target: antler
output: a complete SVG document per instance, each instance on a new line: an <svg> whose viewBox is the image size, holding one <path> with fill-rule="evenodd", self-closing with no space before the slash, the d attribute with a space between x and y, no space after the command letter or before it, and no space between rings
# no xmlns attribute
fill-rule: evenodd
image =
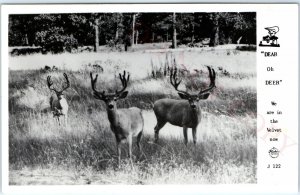
<svg viewBox="0 0 300 195"><path fill-rule="evenodd" d="M121 81L123 87L120 91L116 90L116 94L119 94L123 92L127 87L127 85L129 81L130 76L128 72L128 74L126 79L126 74L125 69L122 76L120 72L119 74L119 78Z"/></svg>
<svg viewBox="0 0 300 195"><path fill-rule="evenodd" d="M51 76L49 76L47 77L47 84L49 89L55 91L57 94L59 91L56 90L52 85L53 85L53 83L51 79ZM52 87L51 86L52 86Z"/></svg>
<svg viewBox="0 0 300 195"><path fill-rule="evenodd" d="M98 74L96 74L95 80L93 77L92 73L90 73L91 81L92 88L96 95L100 95L98 94L103 95L105 94L105 91L102 92L98 91L97 91L96 87L97 77L98 79Z"/></svg>
<svg viewBox="0 0 300 195"><path fill-rule="evenodd" d="M64 87L63 88L61 91L57 90L52 86L53 84L52 79L51 81L51 76L48 76L47 79L47 84L49 89L55 91L56 93L60 93L64 91L65 90L70 87L70 83L68 79L68 77L66 73L63 74L66 80L66 86Z"/></svg>
<svg viewBox="0 0 300 195"><path fill-rule="evenodd" d="M216 87L215 84L215 77L216 77L214 69L209 67L208 65L207 67L209 71L210 84L208 88L204 90L201 89L200 93L199 91L199 95L201 95L207 93L215 87Z"/></svg>
<svg viewBox="0 0 300 195"><path fill-rule="evenodd" d="M62 88L64 89L61 90L61 92L65 90L70 87L70 81L69 83L68 77L66 73L63 73L64 76L66 80L66 86Z"/></svg>
<svg viewBox="0 0 300 195"><path fill-rule="evenodd" d="M173 72L173 68L171 69L170 74L170 82L172 85L176 90L177 91L184 94L189 95L190 95L190 94L184 91L180 90L178 90L178 87L182 80L179 80L177 77L177 69L175 66L174 70Z"/></svg>

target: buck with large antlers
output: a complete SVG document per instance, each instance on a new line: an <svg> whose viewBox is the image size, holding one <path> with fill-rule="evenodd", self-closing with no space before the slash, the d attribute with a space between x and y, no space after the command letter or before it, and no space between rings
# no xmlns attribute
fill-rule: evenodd
<svg viewBox="0 0 300 195"><path fill-rule="evenodd" d="M177 77L177 70L171 70L170 81L172 85L178 93L179 97L183 100L167 99L163 99L157 100L154 104L154 110L157 120L157 124L154 129L155 131L155 142L157 142L159 137L159 132L162 127L168 122L173 125L183 127L184 142L186 146L188 142L187 131L188 128L192 128L193 141L196 145L197 137L197 127L201 120L201 109L198 103L199 100L208 98L211 90L215 87L215 70L207 66L209 72L210 84L208 88L200 91L198 94L192 95L184 91L178 89L178 87L181 82Z"/></svg>
<svg viewBox="0 0 300 195"><path fill-rule="evenodd" d="M53 116L58 118L57 119L60 126L60 116L64 116L65 125L67 126L68 105L67 101L64 96L64 91L70 87L70 83L68 77L66 73L62 74L64 75L66 82L64 86L63 86L61 90L58 90L53 87L53 83L50 76L47 77L47 84L49 89L54 91L56 95L56 98L53 96L50 97L50 106L53 113Z"/></svg>
<svg viewBox="0 0 300 195"><path fill-rule="evenodd" d="M96 85L98 73L94 79L92 73L90 73L92 89L93 89L94 93L93 93L95 98L104 101L106 105L107 114L111 129L115 136L117 144L118 160L118 165L120 168L121 156L121 143L126 140L127 140L129 147L129 156L131 165L133 168L132 157L132 141L133 137L137 137L137 145L141 153L140 143L143 133L143 129L144 123L141 110L137 107L133 107L125 109L117 109L117 101L126 97L129 92L124 90L127 88L127 84L129 80L129 73L126 79L126 74L125 70L123 75L119 74L119 77L123 87L122 89L112 94L105 94L105 90L101 92L96 89Z"/></svg>

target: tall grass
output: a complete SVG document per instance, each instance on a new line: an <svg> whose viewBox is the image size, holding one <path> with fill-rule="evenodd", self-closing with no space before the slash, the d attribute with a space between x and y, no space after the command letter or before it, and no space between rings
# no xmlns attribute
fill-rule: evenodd
<svg viewBox="0 0 300 195"><path fill-rule="evenodd" d="M116 144L107 117L104 103L93 98L91 91L89 74L91 70L83 68L84 63L75 70L64 69L56 64L61 70L53 72L47 72L39 70L11 70L9 76L9 164L11 185L34 184L112 184L116 183L135 184L154 184L171 183L175 184L194 183L256 183L256 75L248 67L239 72L231 72L228 64L221 66L236 76L220 76L221 72L217 72L217 87L208 100L200 103L203 111L203 117L198 129L198 142L195 146L190 142L187 147L183 144L182 128L166 125L161 131L161 138L158 144L153 143L153 131L156 121L152 109L153 104L156 100L167 97L177 99L177 95L169 83L168 77L154 78L149 77L151 59L142 65L147 68L140 70L133 69L129 63L130 55L121 54L126 60L117 62L113 57L110 63L104 60L102 64L105 72L99 74L98 87L112 93L120 84L115 74L126 67L133 72L128 89L130 94L126 99L118 102L118 108L135 106L143 109L143 115L145 122L144 137L142 141L143 153L139 155L138 148L134 146L134 169L132 170L127 159L127 146L123 147L122 165L121 169L116 169ZM63 83L62 72L66 72L71 82L71 87L66 93L70 108L67 127L59 126L49 111L49 101L50 92L46 85L46 76L51 75L55 83ZM203 73L181 76L184 80L182 86L193 92L208 84L208 75L204 66L199 66ZM236 54L233 66L239 66L240 60L246 53ZM211 54L206 53L197 58L207 61L206 57ZM167 63L163 57L157 66ZM62 176L64 180L56 180L57 175ZM52 59L58 56L44 56ZM44 173L42 177L36 177L40 173ZM219 53L223 59L227 57Z"/></svg>

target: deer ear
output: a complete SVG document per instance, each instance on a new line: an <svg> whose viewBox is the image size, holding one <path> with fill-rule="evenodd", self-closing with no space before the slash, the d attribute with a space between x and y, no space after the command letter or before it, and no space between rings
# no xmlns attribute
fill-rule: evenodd
<svg viewBox="0 0 300 195"><path fill-rule="evenodd" d="M117 98L121 99L125 98L128 94L128 91L125 91L123 92L117 96L119 97Z"/></svg>
<svg viewBox="0 0 300 195"><path fill-rule="evenodd" d="M178 95L179 95L181 99L189 99L189 98L186 94L179 92L178 91Z"/></svg>
<svg viewBox="0 0 300 195"><path fill-rule="evenodd" d="M199 99L207 99L209 97L210 93L205 93L207 94L199 95Z"/></svg>

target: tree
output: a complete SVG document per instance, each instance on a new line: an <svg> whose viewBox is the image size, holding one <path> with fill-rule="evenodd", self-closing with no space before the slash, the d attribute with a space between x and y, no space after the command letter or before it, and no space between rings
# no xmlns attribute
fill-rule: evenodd
<svg viewBox="0 0 300 195"><path fill-rule="evenodd" d="M214 46L222 44L236 43L239 38L241 43L256 44L256 12L225 12L205 13L201 12L189 13L148 13L81 13L59 14L47 14L9 15L9 46L30 46L34 45L43 47L44 50L54 52L73 51L79 46L94 45L95 51L99 51L100 45L107 45L114 48L123 43L126 51L129 46L139 43L151 43L168 41L172 38L172 48L176 48L178 44L186 44L192 46L194 42L199 42L206 38L210 37L210 45ZM122 50L119 46L117 50Z"/></svg>
<svg viewBox="0 0 300 195"><path fill-rule="evenodd" d="M95 35L93 27L90 23L91 19L91 14L79 14L73 13L71 14L66 14L67 19L65 21L63 26L65 30L66 33L71 34L78 40L78 44L81 46L90 45L94 45L95 38L94 37Z"/></svg>
<svg viewBox="0 0 300 195"><path fill-rule="evenodd" d="M172 48L177 48L177 40L176 35L177 37L176 30L176 14L174 11L173 16L173 33L172 44Z"/></svg>
<svg viewBox="0 0 300 195"><path fill-rule="evenodd" d="M69 20L69 14L41 14L33 17L33 21L37 24L39 24L38 28L36 28L35 37L35 44L42 47L44 52L60 53L66 50L71 52L73 48L78 48L78 43L77 39L73 36L74 29L71 22Z"/></svg>
<svg viewBox="0 0 300 195"><path fill-rule="evenodd" d="M34 15L10 15L9 18L9 45L12 46L31 46L34 44L35 36L35 31L37 27L37 23L33 20Z"/></svg>
<svg viewBox="0 0 300 195"><path fill-rule="evenodd" d="M95 44L94 51L97 52L99 51L99 21L100 19L98 18L96 19L95 20L95 21L93 25L93 27L95 31Z"/></svg>
<svg viewBox="0 0 300 195"><path fill-rule="evenodd" d="M250 44L256 44L256 14L253 12L242 13L232 12L222 12L218 13L210 13L210 19L213 27L211 36L210 45L215 46L221 44L235 43L241 36L244 37L242 42Z"/></svg>
<svg viewBox="0 0 300 195"><path fill-rule="evenodd" d="M214 13L210 15L212 21L213 27L212 33L211 34L210 41L209 45L215 47L213 46L219 45L219 19L221 15L219 14L221 13Z"/></svg>
<svg viewBox="0 0 300 195"><path fill-rule="evenodd" d="M101 26L101 15L99 15L98 13L95 13L91 14L91 15L89 19L90 27L91 25L94 31L94 52L98 52L99 50L99 33L100 35L99 29Z"/></svg>
<svg viewBox="0 0 300 195"><path fill-rule="evenodd" d="M123 38L124 47L125 51L127 51L129 46L131 46L133 37L132 36L132 24L133 20L132 13L124 13L123 16L123 22L124 30L122 38Z"/></svg>
<svg viewBox="0 0 300 195"><path fill-rule="evenodd" d="M132 14L134 15L131 17L133 17L132 24L132 41L131 45L134 46L135 42L134 39L135 41L135 26L136 18L136 14Z"/></svg>

